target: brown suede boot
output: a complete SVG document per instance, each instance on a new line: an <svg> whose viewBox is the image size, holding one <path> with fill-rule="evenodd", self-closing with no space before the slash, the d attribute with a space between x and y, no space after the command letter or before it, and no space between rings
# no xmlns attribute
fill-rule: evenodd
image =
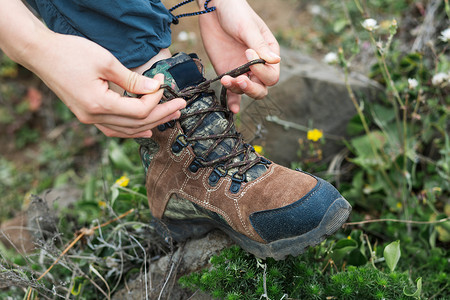
<svg viewBox="0 0 450 300"><path fill-rule="evenodd" d="M143 75L151 77L160 72L165 75L165 90L163 102L178 97L183 97L188 103L180 119L158 126L151 139L139 139L141 157L147 173L146 185L150 208L153 216L163 222L156 222L161 233L178 241L200 236L215 228L225 232L247 251L261 258L272 257L276 259L282 259L289 255L295 256L303 252L307 247L316 245L340 228L349 216L351 207L333 186L321 179L300 171L295 171L276 164L257 154L252 147L244 142L235 128L232 113L227 109L225 92L219 101L209 87L210 81L206 81L202 74L202 66L196 56L179 53L171 58L158 62ZM236 76L249 70L247 65L228 74Z"/></svg>

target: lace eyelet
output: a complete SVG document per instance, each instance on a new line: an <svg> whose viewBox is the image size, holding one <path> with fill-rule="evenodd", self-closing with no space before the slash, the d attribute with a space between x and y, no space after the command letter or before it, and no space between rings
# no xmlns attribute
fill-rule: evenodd
<svg viewBox="0 0 450 300"><path fill-rule="evenodd" d="M204 160L201 158L196 158L196 160L195 158L191 164L190 164L188 168L192 173L195 173L202 167L204 166L200 163L199 159L200 160Z"/></svg>
<svg viewBox="0 0 450 300"><path fill-rule="evenodd" d="M230 188L230 192L233 194L235 194L239 192L242 182L244 182L246 179L246 175L245 173L240 175L238 172L236 172L231 176L232 182Z"/></svg>
<svg viewBox="0 0 450 300"><path fill-rule="evenodd" d="M268 165L272 164L272 162L266 158L264 157L260 157L260 163L264 165Z"/></svg>
<svg viewBox="0 0 450 300"><path fill-rule="evenodd" d="M173 153L177 154L181 152L183 148L188 146L188 142L186 140L186 135L180 135L178 136L177 136L176 140L172 146L171 148Z"/></svg>
<svg viewBox="0 0 450 300"><path fill-rule="evenodd" d="M227 174L227 170L224 169L222 164L218 165L214 168L209 177L209 182L210 186L214 187L217 184L221 177L225 177Z"/></svg>

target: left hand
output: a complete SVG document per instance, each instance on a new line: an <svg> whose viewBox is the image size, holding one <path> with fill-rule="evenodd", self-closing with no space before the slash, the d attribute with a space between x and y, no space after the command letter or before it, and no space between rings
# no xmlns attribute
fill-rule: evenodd
<svg viewBox="0 0 450 300"><path fill-rule="evenodd" d="M242 75L235 78L225 75L220 82L228 89L228 102L229 108L234 114L240 111L240 94L244 93L253 98L260 99L267 95L267 87L277 83L280 75L280 49L277 41L265 23L253 10L245 0L212 0L208 6L216 6L216 10L198 17L204 46L217 74L221 74L255 59L261 58L268 62L264 65L257 64L250 67L251 71L248 76ZM203 7L204 0L199 0L201 7Z"/></svg>

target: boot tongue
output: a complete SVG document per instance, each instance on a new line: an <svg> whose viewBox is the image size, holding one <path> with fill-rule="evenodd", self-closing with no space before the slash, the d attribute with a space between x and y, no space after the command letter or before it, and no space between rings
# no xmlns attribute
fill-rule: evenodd
<svg viewBox="0 0 450 300"><path fill-rule="evenodd" d="M179 53L167 59L156 62L150 69L144 72L144 76L153 77L157 74L160 73L164 74L165 78L165 84L169 85L177 92L187 87L197 85L206 80L203 76L202 71L202 67L196 55L194 54L188 55L185 53Z"/></svg>
<svg viewBox="0 0 450 300"><path fill-rule="evenodd" d="M161 72L165 77L165 84L169 85L177 92L182 90L187 87L197 85L206 80L202 75L203 68L195 54L188 55L184 53L179 53L171 58L159 61L152 66L149 70L144 73L145 76L152 77ZM218 135L223 133L229 124L228 120L223 112L210 112L202 122L191 135L192 137ZM214 105L217 100L214 95L205 93L181 111L181 116L194 112L208 108ZM205 160L210 161L230 153L236 144L236 139L232 138L226 138L212 151ZM202 156L209 148L214 143L214 139L196 141L193 147L194 153L198 156ZM258 164L246 172L247 180L250 181L258 177L267 170L264 165ZM195 115L184 119L180 123L185 133L192 129L202 116L200 115ZM234 158L233 161L242 161L243 155ZM169 92L165 91L165 96L169 98L174 98ZM250 153L250 159L256 158L256 154ZM233 124L231 131L233 133L237 132ZM231 175L237 170L230 170Z"/></svg>

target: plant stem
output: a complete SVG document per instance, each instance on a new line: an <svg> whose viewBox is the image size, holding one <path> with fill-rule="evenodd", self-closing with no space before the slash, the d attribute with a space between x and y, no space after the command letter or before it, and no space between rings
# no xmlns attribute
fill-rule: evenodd
<svg viewBox="0 0 450 300"><path fill-rule="evenodd" d="M345 85L348 92L351 100L361 120L364 130L368 136L370 145L374 155L377 161L381 162L382 160L379 155L373 140L373 135L372 135L364 115L359 104L358 103L355 95L354 94L349 82L349 73L347 63L344 67L345 81ZM389 186L391 191L395 191L395 187L389 177L385 170L381 168L379 169Z"/></svg>

